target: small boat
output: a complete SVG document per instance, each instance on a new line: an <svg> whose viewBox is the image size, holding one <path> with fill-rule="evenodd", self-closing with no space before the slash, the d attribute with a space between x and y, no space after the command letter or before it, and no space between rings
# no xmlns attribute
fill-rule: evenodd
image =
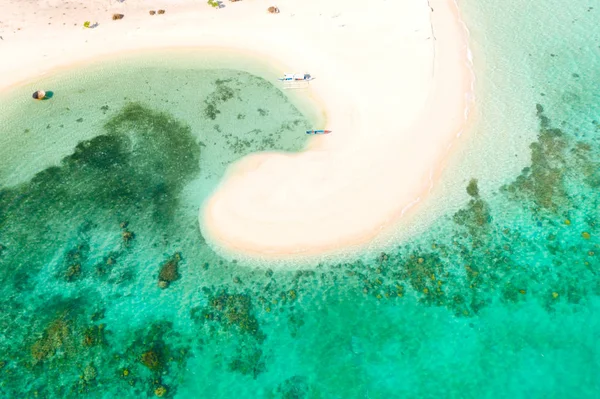
<svg viewBox="0 0 600 399"><path fill-rule="evenodd" d="M317 130L308 130L307 129L306 134L328 134L332 132L331 130L326 130L321 129Z"/></svg>
<svg viewBox="0 0 600 399"><path fill-rule="evenodd" d="M304 73L298 73L294 74L290 73L284 73L284 76L277 79L283 82L294 82L305 81L309 81L314 79L310 74Z"/></svg>

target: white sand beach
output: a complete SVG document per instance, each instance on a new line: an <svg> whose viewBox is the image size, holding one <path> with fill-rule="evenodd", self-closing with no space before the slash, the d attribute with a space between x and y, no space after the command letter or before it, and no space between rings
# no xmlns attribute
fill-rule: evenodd
<svg viewBox="0 0 600 399"><path fill-rule="evenodd" d="M324 106L327 116L327 126L314 126L334 130L329 136L312 138L304 152L296 154L264 153L251 155L231 166L222 183L200 211L200 224L204 237L215 247L248 255L283 257L293 254L313 255L367 242L385 229L396 223L428 194L440 173L451 146L467 123L473 82L467 44L467 35L454 0L430 0L351 2L340 0L225 1L222 9L213 9L203 1L81 1L36 1L0 0L0 90L54 70L105 55L131 50L172 47L218 47L253 54L290 72L310 72L315 78L306 94ZM82 29L83 21L99 22L95 29ZM273 16L266 11L269 6L277 6L281 12ZM165 15L149 15L150 10L166 9ZM125 14L122 20L112 21L112 13Z"/></svg>

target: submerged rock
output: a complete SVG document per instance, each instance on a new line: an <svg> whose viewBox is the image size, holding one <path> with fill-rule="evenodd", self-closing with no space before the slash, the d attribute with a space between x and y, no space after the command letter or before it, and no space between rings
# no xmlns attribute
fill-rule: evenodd
<svg viewBox="0 0 600 399"><path fill-rule="evenodd" d="M36 363L41 362L55 355L60 350L65 353L64 346L71 343L72 337L72 331L69 321L61 318L58 318L49 324L43 333L42 337L35 341L31 348L31 355L35 362Z"/></svg>
<svg viewBox="0 0 600 399"><path fill-rule="evenodd" d="M156 397L163 397L168 391L166 387L161 385L162 386L157 387L154 392Z"/></svg>
<svg viewBox="0 0 600 399"><path fill-rule="evenodd" d="M469 196L473 197L477 197L479 196L479 192L477 180L475 179L471 179L468 185L466 190Z"/></svg>
<svg viewBox="0 0 600 399"><path fill-rule="evenodd" d="M261 372L266 371L266 364L263 358L262 350L256 345L243 345L238 350L235 357L231 361L229 364L229 370L238 372L244 375L252 375L255 380Z"/></svg>
<svg viewBox="0 0 600 399"><path fill-rule="evenodd" d="M95 265L96 273L97 275L101 276L106 274L111 271L116 263L119 254L115 252L112 252L108 254L110 255L104 257L103 261Z"/></svg>
<svg viewBox="0 0 600 399"><path fill-rule="evenodd" d="M308 397L309 389L307 378L302 376L294 376L279 384L276 391L280 396L278 397L285 398L291 398L300 399ZM354 336L353 339L354 342Z"/></svg>
<svg viewBox="0 0 600 399"><path fill-rule="evenodd" d="M123 243L128 244L135 238L135 233L132 232L128 230L125 230L122 234Z"/></svg>
<svg viewBox="0 0 600 399"><path fill-rule="evenodd" d="M168 287L169 285L170 284L166 281L160 281L159 279L158 286L163 289L164 289Z"/></svg>
<svg viewBox="0 0 600 399"><path fill-rule="evenodd" d="M101 309L93 313L90 318L92 322L98 321L104 318L105 316L105 309Z"/></svg>
<svg viewBox="0 0 600 399"><path fill-rule="evenodd" d="M86 262L88 258L89 254L89 246L85 241L72 248L66 253L64 258L65 268L62 276L66 281L71 282L81 277L82 271L82 263Z"/></svg>
<svg viewBox="0 0 600 399"><path fill-rule="evenodd" d="M177 280L181 277L178 270L178 264L181 259L180 253L175 253L169 260L162 265L159 274L159 287L164 288L168 288L169 284Z"/></svg>
<svg viewBox="0 0 600 399"><path fill-rule="evenodd" d="M73 281L78 278L81 274L81 265L77 263L68 267L65 273L65 279L70 282Z"/></svg>
<svg viewBox="0 0 600 399"><path fill-rule="evenodd" d="M161 356L160 352L156 350L149 350L141 355L140 362L150 370L157 370L163 367Z"/></svg>
<svg viewBox="0 0 600 399"><path fill-rule="evenodd" d="M99 325L95 325L86 329L84 335L83 345L89 347L104 344L105 342L104 330L105 326L103 323Z"/></svg>
<svg viewBox="0 0 600 399"><path fill-rule="evenodd" d="M91 362L84 370L83 375L83 379L88 382L95 380L97 376L97 370Z"/></svg>

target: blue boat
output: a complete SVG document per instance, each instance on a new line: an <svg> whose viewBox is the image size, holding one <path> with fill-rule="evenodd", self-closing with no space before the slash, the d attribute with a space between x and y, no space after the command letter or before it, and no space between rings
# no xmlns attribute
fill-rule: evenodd
<svg viewBox="0 0 600 399"><path fill-rule="evenodd" d="M325 130L322 129L318 130L308 130L307 129L306 134L328 134L332 132L331 130Z"/></svg>
<svg viewBox="0 0 600 399"><path fill-rule="evenodd" d="M306 73L284 73L283 77L278 78L278 80L285 82L294 82L305 81L309 81L314 79L310 74Z"/></svg>

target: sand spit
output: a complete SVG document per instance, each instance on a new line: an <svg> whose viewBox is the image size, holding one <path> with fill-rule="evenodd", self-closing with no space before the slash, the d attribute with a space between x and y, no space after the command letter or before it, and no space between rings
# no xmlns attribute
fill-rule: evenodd
<svg viewBox="0 0 600 399"><path fill-rule="evenodd" d="M333 134L313 141L306 152L298 154L258 154L247 157L231 168L223 183L203 209L200 218L204 234L227 250L253 256L277 258L316 255L366 243L420 202L432 187L441 170L451 144L460 134L468 119L473 80L467 43L467 32L460 19L456 4L449 0L403 2L395 13L369 12L348 24L347 35L341 37L326 53L337 58L334 63L322 65L317 70L328 82L317 81L314 86L329 85L326 104ZM326 47L329 43L307 42L308 47Z"/></svg>

